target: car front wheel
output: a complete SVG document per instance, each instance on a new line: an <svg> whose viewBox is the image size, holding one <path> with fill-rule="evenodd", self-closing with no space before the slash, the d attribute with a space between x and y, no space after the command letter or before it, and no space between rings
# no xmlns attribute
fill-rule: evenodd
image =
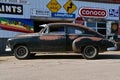
<svg viewBox="0 0 120 80"><path fill-rule="evenodd" d="M85 59L95 59L98 55L98 50L95 46L91 45L87 45L89 46L86 46L83 48L82 55Z"/></svg>
<svg viewBox="0 0 120 80"><path fill-rule="evenodd" d="M14 56L18 59L25 59L30 57L30 53L27 47L22 45L17 46L14 50Z"/></svg>

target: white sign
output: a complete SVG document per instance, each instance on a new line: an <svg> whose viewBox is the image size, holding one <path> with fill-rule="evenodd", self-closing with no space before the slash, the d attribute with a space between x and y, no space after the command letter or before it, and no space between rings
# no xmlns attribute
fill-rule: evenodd
<svg viewBox="0 0 120 80"><path fill-rule="evenodd" d="M50 17L50 11L45 10L43 11L44 10L32 9L31 11L31 15L34 16L39 16L46 17Z"/></svg>

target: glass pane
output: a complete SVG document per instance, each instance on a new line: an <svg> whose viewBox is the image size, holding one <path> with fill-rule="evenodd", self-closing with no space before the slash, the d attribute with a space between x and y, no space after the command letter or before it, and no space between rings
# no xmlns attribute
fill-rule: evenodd
<svg viewBox="0 0 120 80"><path fill-rule="evenodd" d="M70 34L82 34L83 32L84 31L77 28L72 27L68 27L67 29L67 33Z"/></svg>
<svg viewBox="0 0 120 80"><path fill-rule="evenodd" d="M64 27L57 26L53 26L49 28L49 33L64 33L65 31L64 32Z"/></svg>
<svg viewBox="0 0 120 80"><path fill-rule="evenodd" d="M87 26L90 27L96 27L96 23L94 22L87 22Z"/></svg>
<svg viewBox="0 0 120 80"><path fill-rule="evenodd" d="M106 28L106 23L97 23L97 27L100 28Z"/></svg>
<svg viewBox="0 0 120 80"><path fill-rule="evenodd" d="M106 29L98 29L98 32L104 35L106 35Z"/></svg>

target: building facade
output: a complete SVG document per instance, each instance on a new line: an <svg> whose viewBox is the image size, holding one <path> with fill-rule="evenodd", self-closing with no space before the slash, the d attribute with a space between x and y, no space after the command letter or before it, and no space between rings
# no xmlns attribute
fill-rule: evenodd
<svg viewBox="0 0 120 80"><path fill-rule="evenodd" d="M49 23L54 22L68 22L82 24L88 26L96 31L97 31L104 35L108 38L114 35L116 35L117 38L120 38L120 25L119 21L120 9L120 4L118 3L107 3L91 2L87 1L69 0L29 0L0 0L0 37L12 37L16 35L16 34L25 33L38 32L41 28L38 26L41 24Z"/></svg>

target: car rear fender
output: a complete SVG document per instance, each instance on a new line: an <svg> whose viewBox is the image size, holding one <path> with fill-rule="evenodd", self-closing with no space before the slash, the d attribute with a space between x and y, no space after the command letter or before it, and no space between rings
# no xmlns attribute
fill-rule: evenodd
<svg viewBox="0 0 120 80"><path fill-rule="evenodd" d="M76 39L75 39L72 44L72 48L74 52L81 52L82 50L81 49L87 45L93 45L99 49L99 44L98 46L99 42L103 39L102 38L92 37L81 37Z"/></svg>

